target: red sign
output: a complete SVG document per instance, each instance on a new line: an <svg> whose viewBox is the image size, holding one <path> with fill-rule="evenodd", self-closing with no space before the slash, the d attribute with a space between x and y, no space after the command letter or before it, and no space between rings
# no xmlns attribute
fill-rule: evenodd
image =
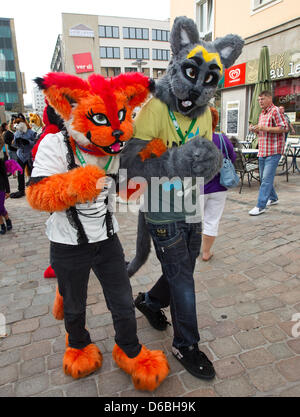
<svg viewBox="0 0 300 417"><path fill-rule="evenodd" d="M79 54L73 54L73 59L76 73L78 74L80 73L93 72L94 70L92 58L91 53L83 53Z"/></svg>
<svg viewBox="0 0 300 417"><path fill-rule="evenodd" d="M225 88L230 87L232 87L245 84L246 68L246 63L244 63L239 65L233 66L225 70L225 79L224 86Z"/></svg>

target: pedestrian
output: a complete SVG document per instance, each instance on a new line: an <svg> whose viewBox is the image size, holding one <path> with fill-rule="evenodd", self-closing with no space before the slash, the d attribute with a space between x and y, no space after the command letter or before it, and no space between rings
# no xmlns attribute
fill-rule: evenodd
<svg viewBox="0 0 300 417"><path fill-rule="evenodd" d="M264 213L267 207L273 205L278 204L278 197L274 188L274 180L277 167L282 154L284 153L285 141L285 134L287 127L288 129L287 123L277 107L273 103L271 91L264 90L259 96L258 101L262 110L259 119L258 125L250 125L248 129L258 134L258 139L259 149L258 154L260 178L260 186L257 204L254 208L249 211L249 215L254 216Z"/></svg>
<svg viewBox="0 0 300 417"><path fill-rule="evenodd" d="M3 132L3 136L5 144L6 144L8 149L8 153L9 159L13 159L13 160L17 161L17 149L16 147L12 145L12 143L14 139L14 132L10 129L12 129L13 123L8 124L7 122L3 122L1 126Z"/></svg>
<svg viewBox="0 0 300 417"><path fill-rule="evenodd" d="M1 144L1 149L3 153L4 159L5 160L9 159L8 158L8 156L7 147L5 141L4 142L5 125L7 126L7 123L2 123L0 130Z"/></svg>
<svg viewBox="0 0 300 417"><path fill-rule="evenodd" d="M7 230L12 230L12 224L7 211L5 207L5 200L9 197L10 191L10 186L6 171L3 149L4 142L2 136L0 136L0 234L3 235L5 234Z"/></svg>
<svg viewBox="0 0 300 417"><path fill-rule="evenodd" d="M204 186L204 214L203 221L202 244L202 261L209 261L212 257L211 249L218 234L219 223L225 206L227 192L227 188L220 184L220 173L218 173L211 181ZM230 160L234 163L236 156L231 142L223 133L215 133L215 131L219 118L218 110L210 106L210 110L212 115L213 143L223 152L223 156L226 157L226 151L222 143L225 143ZM220 137L222 135L224 142L222 142Z"/></svg>
<svg viewBox="0 0 300 417"><path fill-rule="evenodd" d="M286 141L290 132L294 135L296 134L295 130L292 124L291 123L290 119L286 113L285 112L285 108L282 104L279 108L280 113L284 116L286 123L287 121L288 129L285 133L285 141Z"/></svg>
<svg viewBox="0 0 300 417"><path fill-rule="evenodd" d="M32 165L32 160L31 151L34 146L36 142L36 133L31 130L29 125L22 113L19 113L17 118L13 122L16 130L14 134L14 140L12 143L17 149L17 163L22 167L23 172L18 171L18 191L10 195L11 198L20 198L25 196L25 168L27 168L27 173L29 177L31 175Z"/></svg>

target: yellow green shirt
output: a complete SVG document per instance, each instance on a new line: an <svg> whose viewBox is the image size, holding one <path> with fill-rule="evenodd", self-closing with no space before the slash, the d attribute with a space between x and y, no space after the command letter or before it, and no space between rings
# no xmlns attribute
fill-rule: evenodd
<svg viewBox="0 0 300 417"><path fill-rule="evenodd" d="M135 120L135 126L134 137L142 140L149 141L155 138L161 139L167 147L177 146L181 146L181 139L178 134L171 118L169 114L167 105L154 97L146 103L138 114ZM154 192L152 186L147 189L148 197L146 200L148 205L145 214L147 221L154 223L165 223L185 220L187 216L192 214L185 210L183 197L177 198L178 185L183 190L183 185L181 181L175 183L175 187L167 180L159 189ZM212 141L212 120L210 110L208 106L206 110L202 115L198 117L194 126L186 139L186 142L196 136L200 136ZM190 128L192 119L177 112L173 112L181 130L184 137ZM169 207L168 211L163 207Z"/></svg>
<svg viewBox="0 0 300 417"><path fill-rule="evenodd" d="M159 99L153 98L146 103L138 114L135 120L135 128L134 137L144 140L149 141L154 138L158 138L162 139L167 147L172 147L173 142L180 146L181 140L178 135L173 123L169 115L168 109L167 105L162 102ZM192 130L187 139L188 140L198 135L212 141L212 119L210 110L208 106L206 110L202 115L198 117ZM191 119L175 111L174 114L184 136L189 128L191 123Z"/></svg>

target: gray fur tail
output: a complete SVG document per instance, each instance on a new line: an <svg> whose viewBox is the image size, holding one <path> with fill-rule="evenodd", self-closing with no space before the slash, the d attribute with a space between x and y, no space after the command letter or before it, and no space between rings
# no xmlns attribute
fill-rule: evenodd
<svg viewBox="0 0 300 417"><path fill-rule="evenodd" d="M129 264L127 268L129 278L132 277L146 262L150 253L151 247L151 238L146 225L144 213L141 211L139 211L138 224L137 236L136 245L136 253L135 257Z"/></svg>

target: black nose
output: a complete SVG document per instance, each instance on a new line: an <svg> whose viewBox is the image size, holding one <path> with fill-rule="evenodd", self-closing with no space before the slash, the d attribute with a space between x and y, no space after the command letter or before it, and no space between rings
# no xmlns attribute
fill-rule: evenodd
<svg viewBox="0 0 300 417"><path fill-rule="evenodd" d="M117 139L119 139L121 135L122 136L124 133L124 132L120 130L115 130L112 132L112 136L113 136Z"/></svg>
<svg viewBox="0 0 300 417"><path fill-rule="evenodd" d="M196 101L197 100L199 96L199 92L195 90L191 90L190 97L190 98L192 101Z"/></svg>

